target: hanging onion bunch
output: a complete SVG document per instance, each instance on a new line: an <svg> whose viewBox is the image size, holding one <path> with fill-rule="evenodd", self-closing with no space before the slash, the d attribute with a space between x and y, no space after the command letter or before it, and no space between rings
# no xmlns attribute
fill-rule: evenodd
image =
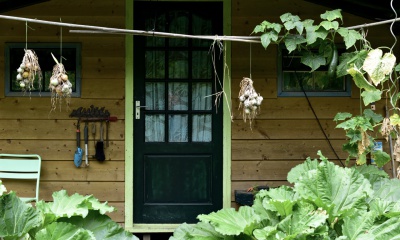
<svg viewBox="0 0 400 240"><path fill-rule="evenodd" d="M18 73L16 79L18 84L23 92L34 90L34 81L36 78L36 76L38 76L39 90L41 87L42 73L39 65L38 58L36 54L33 50L28 49L24 49L25 53L22 62L20 66L17 70Z"/></svg>
<svg viewBox="0 0 400 240"><path fill-rule="evenodd" d="M68 76L64 66L62 63L59 63L52 53L51 54L56 63L56 64L53 68L52 76L51 76L50 80L49 89L51 92L51 96L52 110L55 110L58 102L61 106L61 98L65 98L66 100L67 106L69 106L71 94L72 94L72 83L68 80Z"/></svg>
<svg viewBox="0 0 400 240"><path fill-rule="evenodd" d="M261 102L262 104L263 98L261 95L256 92L253 86L253 81L249 78L243 78L241 82L240 81L239 101L240 99L239 110L242 106L243 108L243 119L245 123L248 118L250 122L250 127L252 122L252 121L256 116L259 113Z"/></svg>

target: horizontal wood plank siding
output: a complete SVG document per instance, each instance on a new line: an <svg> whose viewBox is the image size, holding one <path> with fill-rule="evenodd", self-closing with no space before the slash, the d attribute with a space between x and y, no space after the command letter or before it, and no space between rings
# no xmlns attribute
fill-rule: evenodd
<svg viewBox="0 0 400 240"><path fill-rule="evenodd" d="M343 163L347 156L342 150L342 145L345 141L345 135L343 129L335 129L336 124L333 119L337 112L349 112L353 114L360 114L360 107L359 90L353 86L351 97L309 97L310 105L305 97L277 97L277 63L278 51L276 45L270 45L266 50L259 44L252 44L232 42L232 64L231 69L233 122L232 127L232 207L238 207L234 198L234 190L244 190L250 187L261 185L275 187L288 184L286 177L291 168L302 162L308 157L317 158L317 151L321 150L325 156L339 164L336 153ZM265 20L281 23L279 16L288 12L297 15L302 19L315 19L317 24L320 19L319 15L330 9L305 1L291 0L260 1L256 0L232 0L232 35L241 36L250 35L256 25ZM260 113L250 126L249 121L243 123L242 116L242 110L238 110L239 104L238 95L240 81L245 77L249 77L251 73L256 91L264 97ZM374 47L393 44L388 25L368 28L368 39ZM344 19L344 26L360 25L372 21L342 12ZM384 102L382 101L376 104L376 112L384 114ZM384 149L388 150L388 143L384 140ZM385 170L391 173L389 165ZM330 145L334 148L335 154ZM317 117L314 116L313 109Z"/></svg>
<svg viewBox="0 0 400 240"><path fill-rule="evenodd" d="M125 39L123 35L101 34L85 34L69 33L70 28L63 27L62 42L76 42L81 44L82 68L81 97L71 99L71 104L68 109L64 103L54 111L50 112L50 97L29 97L29 93L24 97L4 97L4 51L6 42L25 42L25 22L5 20L0 20L1 33L0 40L0 153L36 153L42 157L42 170L40 186L40 199L51 201L53 192L63 189L67 190L69 194L77 193L85 195L92 194L101 201L108 201L110 205L114 206L119 210L109 214L116 222L124 224L125 194L124 156L125 126ZM5 13L5 15L18 16L53 21L60 21L72 23L121 28L125 27L125 2L116 0L98 2L53 0ZM112 116L116 116L118 121L109 123L109 147L104 149L106 158L104 162L100 163L91 156L95 154L95 144L89 123L89 167L76 168L73 162L76 145L76 129L77 119L68 117L72 110L81 107L89 108L92 105L106 108ZM32 29L28 29L28 42L60 42L60 27L47 25L28 23ZM7 189L16 191L22 195L32 189L31 185L9 180L4 180ZM100 123L97 123L95 141L100 139ZM81 123L81 147L84 148L83 133L84 123ZM106 136L106 124L103 124L104 130L104 140Z"/></svg>

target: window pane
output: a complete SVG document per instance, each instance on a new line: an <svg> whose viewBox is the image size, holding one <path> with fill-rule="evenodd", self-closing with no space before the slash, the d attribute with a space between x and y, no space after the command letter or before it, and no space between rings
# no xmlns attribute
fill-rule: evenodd
<svg viewBox="0 0 400 240"><path fill-rule="evenodd" d="M320 72L316 71L311 73L309 72L284 72L283 77L284 75L283 91L296 91L300 92L302 91L300 83L301 83L305 91L313 92L314 91L345 91L345 79L344 77L333 79L331 79L328 77L326 72Z"/></svg>
<svg viewBox="0 0 400 240"><path fill-rule="evenodd" d="M171 51L169 57L169 78L176 79L187 79L188 77L188 52L186 51Z"/></svg>
<svg viewBox="0 0 400 240"><path fill-rule="evenodd" d="M192 132L192 141L195 142L211 142L212 140L212 115L210 114L200 114L198 115L193 115Z"/></svg>
<svg viewBox="0 0 400 240"><path fill-rule="evenodd" d="M194 14L193 17L193 21L192 30L194 35L213 35L212 30L212 23L210 19L206 17L208 16L202 17L204 16ZM211 45L212 41L210 40L193 39L193 44L194 46L198 46L207 47Z"/></svg>
<svg viewBox="0 0 400 240"><path fill-rule="evenodd" d="M146 93L146 101L145 105L147 110L164 110L165 108L165 87L164 83L158 82L147 82L145 87Z"/></svg>
<svg viewBox="0 0 400 240"><path fill-rule="evenodd" d="M212 91L212 84L210 83L193 83L192 88L192 109L195 110L211 110L212 108L212 95L211 97Z"/></svg>
<svg viewBox="0 0 400 240"><path fill-rule="evenodd" d="M173 82L168 84L168 109L171 110L188 110L188 83L181 83Z"/></svg>
<svg viewBox="0 0 400 240"><path fill-rule="evenodd" d="M209 51L193 51L192 56L192 78L195 79L211 79L212 75L212 66L211 57L208 52Z"/></svg>
<svg viewBox="0 0 400 240"><path fill-rule="evenodd" d="M169 142L188 142L188 115L186 114L176 114L172 115L169 115Z"/></svg>
<svg viewBox="0 0 400 240"><path fill-rule="evenodd" d="M185 11L172 11L174 12L170 12L170 21L169 25L170 27L169 32L173 33L188 34L189 32L189 22L188 13ZM187 46L188 44L188 39L186 38L169 38L170 46L176 47L179 46Z"/></svg>
<svg viewBox="0 0 400 240"><path fill-rule="evenodd" d="M157 15L157 17L147 18L145 23L145 27L146 31L150 31L165 32L165 14L160 14L162 15ZM165 38L157 37L146 37L146 46L151 47L157 47L164 46L165 44Z"/></svg>
<svg viewBox="0 0 400 240"><path fill-rule="evenodd" d="M163 51L146 51L145 59L146 77L147 78L160 79L165 77L165 52Z"/></svg>
<svg viewBox="0 0 400 240"><path fill-rule="evenodd" d="M156 114L154 115L146 115L145 118L145 142L165 142L165 116L162 114Z"/></svg>

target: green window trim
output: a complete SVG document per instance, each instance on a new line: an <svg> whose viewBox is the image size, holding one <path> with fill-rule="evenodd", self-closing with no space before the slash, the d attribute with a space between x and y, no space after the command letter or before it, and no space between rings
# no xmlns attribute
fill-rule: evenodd
<svg viewBox="0 0 400 240"><path fill-rule="evenodd" d="M51 96L51 92L48 89L48 84L53 68L56 64L50 54L43 55L45 52L52 52L59 62L60 48L60 43L55 43L53 42L49 43L43 42L45 43L28 43L28 49L34 50L38 56L39 60L39 64L42 71L43 78L41 84L41 89L24 92L17 87L15 87L16 81L15 77L17 68L22 60L23 54L15 58L13 54L23 51L27 43L5 43L5 76L4 85L5 96L9 97L13 96L24 97L30 97ZM73 74L69 76L69 80L74 79L73 86L73 90L71 97L81 97L81 43L63 43L63 56L64 58L63 63L67 72Z"/></svg>

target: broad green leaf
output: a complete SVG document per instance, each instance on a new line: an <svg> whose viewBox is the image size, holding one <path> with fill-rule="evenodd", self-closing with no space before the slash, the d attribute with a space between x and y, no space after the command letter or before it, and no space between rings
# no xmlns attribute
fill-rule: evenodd
<svg viewBox="0 0 400 240"><path fill-rule="evenodd" d="M275 235L277 232L277 226L267 226L262 229L256 229L253 233L254 237L256 237L256 239L270 240L274 240L276 239Z"/></svg>
<svg viewBox="0 0 400 240"><path fill-rule="evenodd" d="M383 151L375 151L371 153L373 158L375 162L378 167L382 167L387 163L390 161L390 155Z"/></svg>
<svg viewBox="0 0 400 240"><path fill-rule="evenodd" d="M355 45L356 41L362 39L362 37L360 33L354 30L349 29L345 28L340 28L336 31L343 37L345 43L346 49L348 49L353 46Z"/></svg>
<svg viewBox="0 0 400 240"><path fill-rule="evenodd" d="M279 216L285 217L291 214L292 214L292 209L294 205L295 205L297 201L294 197L294 194L293 189L287 186L281 186L281 187L274 189L270 189L267 193L270 199L266 199L263 201L263 205L265 209L278 212Z"/></svg>
<svg viewBox="0 0 400 240"><path fill-rule="evenodd" d="M313 26L314 20L310 19L306 19L301 22L303 22L303 26L306 27Z"/></svg>
<svg viewBox="0 0 400 240"><path fill-rule="evenodd" d="M368 234L372 235L374 240L386 240L390 239L393 240L397 239L396 240L400 239L400 223L399 218L391 218L379 224L376 224L373 226L368 230ZM361 238L359 239L363 239L365 238Z"/></svg>
<svg viewBox="0 0 400 240"><path fill-rule="evenodd" d="M264 48L267 48L270 44L272 42L276 41L278 39L278 35L277 33L273 31L268 31L270 32L267 32L261 35L261 43Z"/></svg>
<svg viewBox="0 0 400 240"><path fill-rule="evenodd" d="M296 50L297 46L298 45L306 42L306 40L303 36L299 35L292 35L285 38L284 41L286 47L289 52L289 53L295 50Z"/></svg>
<svg viewBox="0 0 400 240"><path fill-rule="evenodd" d="M380 114L375 113L373 110L369 109L365 109L363 113L365 117L371 120L373 122L370 122L374 125L381 122L383 120L383 116Z"/></svg>
<svg viewBox="0 0 400 240"><path fill-rule="evenodd" d="M390 122L393 126L394 125L400 126L400 116L396 113L391 116L390 117Z"/></svg>
<svg viewBox="0 0 400 240"><path fill-rule="evenodd" d="M328 217L327 213L323 210L309 211L302 211L307 209L298 208L298 211L294 211L292 215L287 217L282 221L278 225L278 229L285 233L287 237L284 239L295 239L296 236L311 236L315 235L315 230L322 226L326 224L326 221Z"/></svg>
<svg viewBox="0 0 400 240"><path fill-rule="evenodd" d="M339 23L336 21L323 21L318 25L320 26L324 28L324 29L328 31L331 30L337 30L339 27Z"/></svg>
<svg viewBox="0 0 400 240"><path fill-rule="evenodd" d="M375 91L376 89L373 85L368 82L360 71L360 70L354 67L347 69L347 71L352 77L354 81L358 88L367 90L368 91Z"/></svg>
<svg viewBox="0 0 400 240"><path fill-rule="evenodd" d="M283 23L288 22L295 22L300 21L300 20L299 16L291 14L292 13L286 13L282 15L281 14L280 18Z"/></svg>
<svg viewBox="0 0 400 240"><path fill-rule="evenodd" d="M58 219L58 222L64 222L72 224L77 227L83 229L88 230L94 235L95 239L114 240L133 240L137 239L133 234L126 231L117 223L111 220L109 216L101 214L98 210L90 210L88 214L85 218L78 216L74 216L70 218L62 218Z"/></svg>
<svg viewBox="0 0 400 240"><path fill-rule="evenodd" d="M378 198L374 198L369 204L370 211L374 213L375 215L380 216L384 216L386 213L391 212L395 205L395 203L391 201L389 201L382 199Z"/></svg>
<svg viewBox="0 0 400 240"><path fill-rule="evenodd" d="M400 180L396 178L392 179L383 178L379 180L381 181L376 181L372 186L372 187L374 191L373 198L379 198L383 199L387 201L396 202L398 202L400 198Z"/></svg>
<svg viewBox="0 0 400 240"><path fill-rule="evenodd" d="M339 112L335 115L334 120L335 121L337 121L335 122L345 120L352 117L352 114L350 113L345 112L341 113L343 112Z"/></svg>
<svg viewBox="0 0 400 240"><path fill-rule="evenodd" d="M366 153L364 151L362 154L358 154L358 158L356 160L356 164L361 165L363 165L367 163Z"/></svg>
<svg viewBox="0 0 400 240"><path fill-rule="evenodd" d="M315 71L317 69L321 66L326 64L326 60L324 56L320 54L314 54L310 52L306 52L301 58L301 63L302 63L311 68L311 71Z"/></svg>
<svg viewBox="0 0 400 240"><path fill-rule="evenodd" d="M337 72L336 70L337 77L339 77L344 76L348 74L347 69L352 68L350 67L355 66L356 68L360 68L363 65L364 61L368 54L368 51L364 50L360 50L362 51L358 51L347 53L343 53L339 58L339 64L337 67Z"/></svg>
<svg viewBox="0 0 400 240"><path fill-rule="evenodd" d="M113 212L117 209L113 208L115 207L109 206L107 202L100 203L100 202L98 199L91 195L87 196L86 197L87 201L91 204L91 208L89 205L89 209L98 210L101 214L105 214L108 212Z"/></svg>
<svg viewBox="0 0 400 240"><path fill-rule="evenodd" d="M300 196L313 202L319 207L332 206L332 217L339 217L353 211L366 209L365 199L372 194L371 186L368 180L363 177L359 172L354 169L346 168L342 168L329 161L322 161L314 174L304 174L295 185L294 189Z"/></svg>
<svg viewBox="0 0 400 240"><path fill-rule="evenodd" d="M170 240L185 240L189 239L208 240L227 240L228 238L217 232L209 223L200 222L195 225L191 225L184 223L179 226L174 232L173 236L168 239Z"/></svg>
<svg viewBox="0 0 400 240"><path fill-rule="evenodd" d="M342 231L344 236L349 237L346 239L363 239L358 237L368 231L374 225L375 215L373 212L360 211L350 216L345 217L343 221L343 226Z"/></svg>
<svg viewBox="0 0 400 240"><path fill-rule="evenodd" d="M314 43L319 39L325 40L329 32L323 28L318 26L316 26L310 25L312 26L307 26L305 27L306 31L306 40L308 45L310 45Z"/></svg>
<svg viewBox="0 0 400 240"><path fill-rule="evenodd" d="M386 76L387 75L391 73L394 67L396 61L396 57L393 54L389 53L385 53L383 56L383 53L381 49L374 49L369 52L367 57L364 62L363 67L364 70L368 73L371 78L372 81L375 85L376 86L384 80L385 80Z"/></svg>
<svg viewBox="0 0 400 240"><path fill-rule="evenodd" d="M290 170L288 174L287 179L289 183L294 183L306 172L310 170L316 169L319 163L318 160L312 160L309 158L307 158L307 160L305 162L298 165L297 165Z"/></svg>
<svg viewBox="0 0 400 240"><path fill-rule="evenodd" d="M349 139L349 143L354 144L352 143L356 143L362 140L362 138L361 131L357 129L349 129L346 133L346 135Z"/></svg>
<svg viewBox="0 0 400 240"><path fill-rule="evenodd" d="M72 224L61 222L54 222L38 232L37 233L35 237L36 239L51 240L96 240L96 239L90 231L80 228L77 227Z"/></svg>
<svg viewBox="0 0 400 240"><path fill-rule="evenodd" d="M388 178L389 176L386 172L381 170L375 166L371 165L363 165L359 166L355 166L356 170L360 172L363 176L369 180L372 185L374 182L371 182L371 178L372 179L375 181L378 179L383 178ZM375 176L377 177L374 177Z"/></svg>
<svg viewBox="0 0 400 240"><path fill-rule="evenodd" d="M395 71L400 72L400 63L395 66Z"/></svg>
<svg viewBox="0 0 400 240"><path fill-rule="evenodd" d="M255 27L252 33L257 33L264 32L266 30L267 26L271 24L271 23L267 21L263 21L263 22Z"/></svg>
<svg viewBox="0 0 400 240"><path fill-rule="evenodd" d="M341 19L341 21L343 21L341 11L341 9L334 9L336 10L327 11L323 14L320 15L321 19L326 19L324 20L332 21L336 19Z"/></svg>
<svg viewBox="0 0 400 240"><path fill-rule="evenodd" d="M382 91L378 90L374 90L376 91L363 91L361 95L363 99L364 105L365 106L367 106L372 103L379 101L381 99Z"/></svg>
<svg viewBox="0 0 400 240"><path fill-rule="evenodd" d="M11 239L18 239L23 236L27 233L32 229L36 227L40 226L43 220L41 216L38 211L29 204L24 203L16 196L15 192L11 192L0 197L0 238Z"/></svg>
<svg viewBox="0 0 400 240"><path fill-rule="evenodd" d="M342 149L343 150L347 152L348 152L351 157L356 157L358 154L358 148L357 144L348 143L344 143L346 144L343 144Z"/></svg>
<svg viewBox="0 0 400 240"><path fill-rule="evenodd" d="M254 209L248 206L243 206L239 208L239 212L232 208L219 210L218 212L214 212L207 215L200 215L197 217L200 221L205 222L209 222L213 227L214 225L215 230L222 234L227 235L238 235L242 233L250 235L255 228L255 227L261 220L259 216L255 214Z"/></svg>

